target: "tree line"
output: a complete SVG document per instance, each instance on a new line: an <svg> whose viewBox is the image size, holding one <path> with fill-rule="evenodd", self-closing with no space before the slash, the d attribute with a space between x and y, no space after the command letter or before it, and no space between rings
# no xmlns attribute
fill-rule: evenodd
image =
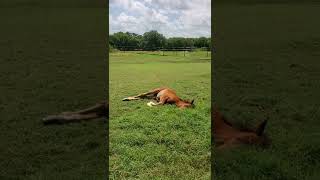
<svg viewBox="0 0 320 180"><path fill-rule="evenodd" d="M204 37L194 38L175 37L167 38L163 35L154 30L147 32L141 35L135 33L125 32L119 32L109 35L109 45L114 48L121 50L131 50L135 49L148 50L157 50L158 48L173 49L189 47L196 48L200 48L204 47L211 48L211 38Z"/></svg>

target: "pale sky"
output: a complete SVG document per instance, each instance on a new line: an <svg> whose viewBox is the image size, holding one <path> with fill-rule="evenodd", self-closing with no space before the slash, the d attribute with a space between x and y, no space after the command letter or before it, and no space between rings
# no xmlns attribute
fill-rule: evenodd
<svg viewBox="0 0 320 180"><path fill-rule="evenodd" d="M211 36L211 0L109 0L109 33L112 34L119 31L136 33L141 35L145 32L152 30L156 30L160 33L167 37L198 37L202 36L209 37Z"/></svg>

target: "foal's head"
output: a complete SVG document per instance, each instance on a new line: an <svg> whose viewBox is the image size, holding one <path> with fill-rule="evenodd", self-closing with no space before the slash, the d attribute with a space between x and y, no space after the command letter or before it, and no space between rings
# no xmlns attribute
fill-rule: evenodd
<svg viewBox="0 0 320 180"><path fill-rule="evenodd" d="M213 137L216 141L218 148L225 148L234 147L240 145L255 145L263 147L267 147L270 143L270 142L269 138L265 135L264 131L266 127L267 123L267 120L262 121L255 129L251 129L237 128L230 123L216 108L213 108Z"/></svg>
<svg viewBox="0 0 320 180"><path fill-rule="evenodd" d="M265 120L260 123L259 123L255 129L240 129L239 132L238 137L235 138L237 139L239 144L255 145L263 147L268 147L270 143L270 142L269 138L265 135L264 131L267 124L267 120Z"/></svg>
<svg viewBox="0 0 320 180"><path fill-rule="evenodd" d="M178 104L177 102L177 106L181 109L188 108L194 108L195 107L194 102L194 100L188 101L190 100L180 100Z"/></svg>

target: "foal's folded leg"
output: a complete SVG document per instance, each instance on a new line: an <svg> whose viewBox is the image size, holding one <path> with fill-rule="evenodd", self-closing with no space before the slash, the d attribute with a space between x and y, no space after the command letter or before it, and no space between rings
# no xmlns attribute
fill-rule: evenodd
<svg viewBox="0 0 320 180"><path fill-rule="evenodd" d="M161 99L159 103L158 101L157 103L151 101L148 103L147 104L149 107L161 105L164 105L165 104L167 99Z"/></svg>

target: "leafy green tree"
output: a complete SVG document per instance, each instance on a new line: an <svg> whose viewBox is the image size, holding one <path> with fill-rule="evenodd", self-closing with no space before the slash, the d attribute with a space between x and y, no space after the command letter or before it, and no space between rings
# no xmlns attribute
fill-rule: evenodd
<svg viewBox="0 0 320 180"><path fill-rule="evenodd" d="M127 32L125 33L121 32L117 32L112 35L109 36L109 41L110 45L111 45L118 48L119 49L126 50L130 50L138 48L141 48L142 40L143 39L142 36L134 33Z"/></svg>
<svg viewBox="0 0 320 180"><path fill-rule="evenodd" d="M204 47L209 47L208 41L207 38L203 37L199 37L201 38L196 38L195 41L195 46L199 48Z"/></svg>
<svg viewBox="0 0 320 180"><path fill-rule="evenodd" d="M147 32L143 34L143 48L152 50L156 50L158 47L162 47L164 46L166 42L166 38L161 34L154 30Z"/></svg>
<svg viewBox="0 0 320 180"><path fill-rule="evenodd" d="M140 35L135 33L125 32L118 32L113 34L109 36L109 44L115 48L121 50L132 50L136 49L155 50L160 47L169 48L169 49L174 48L194 47L198 48L205 47L211 47L211 38L202 37L198 38L171 37L167 39L161 34L156 31L150 31Z"/></svg>

